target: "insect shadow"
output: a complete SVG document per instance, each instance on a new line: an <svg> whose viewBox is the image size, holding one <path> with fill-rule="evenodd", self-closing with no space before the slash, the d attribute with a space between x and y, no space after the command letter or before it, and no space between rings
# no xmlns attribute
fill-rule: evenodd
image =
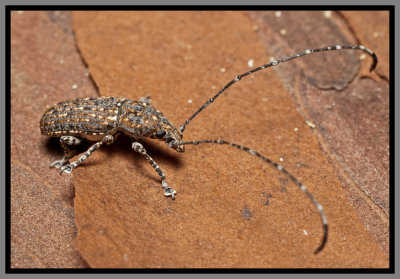
<svg viewBox="0 0 400 279"><path fill-rule="evenodd" d="M171 165L175 168L179 168L183 167L183 163L181 157L176 156L175 152L165 148L163 144L156 141L144 138L137 141L146 146L146 151L155 159L164 165ZM122 134L117 137L114 144L103 147L108 156L114 156L112 155L123 153L123 154L127 153L131 155L129 160L136 165L140 162L146 162L143 157L139 156L133 151L131 147L132 143L132 139L128 136ZM159 176L154 176L158 182L159 180Z"/></svg>
<svg viewBox="0 0 400 279"><path fill-rule="evenodd" d="M131 149L132 139L124 134L120 134L112 145L105 145L102 147L100 152L105 152L108 159L117 154L132 154L129 157L130 163L136 167L134 168L141 168L142 162L145 162L142 157L138 155ZM183 160L173 152L163 147L163 145L155 141L146 139L145 138L138 140L146 146L146 149L151 156L164 165L170 165L174 168L183 168ZM49 137L45 139L44 145L49 154L64 155L63 151L60 147L60 141L58 137ZM72 149L76 151L75 158L84 152L94 143L86 140L82 140L81 144ZM105 162L98 160L87 160L82 165L82 167L103 164ZM146 173L148 177L158 182L159 177Z"/></svg>

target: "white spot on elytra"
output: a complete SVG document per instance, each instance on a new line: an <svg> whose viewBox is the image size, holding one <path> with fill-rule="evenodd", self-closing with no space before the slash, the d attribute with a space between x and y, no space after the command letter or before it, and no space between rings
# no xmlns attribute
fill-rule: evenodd
<svg viewBox="0 0 400 279"><path fill-rule="evenodd" d="M277 169L281 171L282 171L283 167L281 165L277 165Z"/></svg>
<svg viewBox="0 0 400 279"><path fill-rule="evenodd" d="M300 188L302 191L306 191L306 186L302 184Z"/></svg>
<svg viewBox="0 0 400 279"><path fill-rule="evenodd" d="M281 35L286 35L287 33L286 29L281 29L280 32Z"/></svg>
<svg viewBox="0 0 400 279"><path fill-rule="evenodd" d="M282 15L281 11L276 11L275 15L276 17L280 17Z"/></svg>
<svg viewBox="0 0 400 279"><path fill-rule="evenodd" d="M379 32L374 32L373 35L374 38L377 38L379 36Z"/></svg>
<svg viewBox="0 0 400 279"><path fill-rule="evenodd" d="M248 67L251 68L254 66L254 59L250 59L249 61L248 59Z"/></svg>
<svg viewBox="0 0 400 279"><path fill-rule="evenodd" d="M362 60L366 60L364 59L368 56L364 53L360 55L359 59Z"/></svg>
<svg viewBox="0 0 400 279"><path fill-rule="evenodd" d="M17 11L17 14L23 14L24 11Z"/></svg>
<svg viewBox="0 0 400 279"><path fill-rule="evenodd" d="M283 159L283 158L279 158L279 159L282 163Z"/></svg>
<svg viewBox="0 0 400 279"><path fill-rule="evenodd" d="M306 235L308 235L308 232L305 230L303 230L303 233Z"/></svg>
<svg viewBox="0 0 400 279"><path fill-rule="evenodd" d="M226 72L226 69L225 68L221 68L220 71L222 72Z"/></svg>
<svg viewBox="0 0 400 279"><path fill-rule="evenodd" d="M77 89L78 85L77 87L77 84L73 84L75 85L72 85L72 89Z"/></svg>
<svg viewBox="0 0 400 279"><path fill-rule="evenodd" d="M191 104L192 102L191 98L190 100L189 98L188 103Z"/></svg>
<svg viewBox="0 0 400 279"><path fill-rule="evenodd" d="M297 126L296 128L295 126L294 131L297 132L298 130Z"/></svg>

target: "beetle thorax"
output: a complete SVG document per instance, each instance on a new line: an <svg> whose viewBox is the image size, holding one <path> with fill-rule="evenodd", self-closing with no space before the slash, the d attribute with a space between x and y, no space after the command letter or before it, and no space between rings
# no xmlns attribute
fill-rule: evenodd
<svg viewBox="0 0 400 279"><path fill-rule="evenodd" d="M120 117L118 125L118 129L125 134L129 135L130 137L137 138L147 137L155 139L160 139L166 142L168 146L180 152L184 152L184 146L180 144L182 141L182 134L174 125L169 122L163 114L148 102L144 101L132 101L128 101L123 103L121 108Z"/></svg>

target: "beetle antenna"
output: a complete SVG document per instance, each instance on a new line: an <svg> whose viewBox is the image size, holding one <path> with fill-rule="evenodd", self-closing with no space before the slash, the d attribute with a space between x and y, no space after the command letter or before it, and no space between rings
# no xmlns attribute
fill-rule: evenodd
<svg viewBox="0 0 400 279"><path fill-rule="evenodd" d="M370 55L373 59L372 63L370 67L370 72L374 70L378 62L376 54L372 51L364 46L360 45L356 46L347 46L335 45L337 46L332 46L314 49L308 49L303 52L284 58L277 60L253 69L249 71L237 76L231 81L222 88L216 95L211 98L201 107L188 119L180 126L179 130L183 133L186 127L194 117L209 105L214 102L214 100L231 86L246 76L256 72L279 64L296 58L310 54L316 52L320 52L333 50L350 49L360 50L364 51Z"/></svg>
<svg viewBox="0 0 400 279"><path fill-rule="evenodd" d="M254 155L260 158L265 162L266 162L285 175L297 185L307 196L312 202L319 212L321 217L321 219L323 226L323 237L320 246L315 250L314 254L318 254L324 247L327 241L328 235L328 223L322 206L314 197L308 190L304 184L303 184L296 178L280 165L272 161L254 150L244 146L222 140L201 140L203 141L198 141L184 142L181 144L186 145L190 144L195 145L206 143L211 143L215 144L228 145L247 152L252 155Z"/></svg>

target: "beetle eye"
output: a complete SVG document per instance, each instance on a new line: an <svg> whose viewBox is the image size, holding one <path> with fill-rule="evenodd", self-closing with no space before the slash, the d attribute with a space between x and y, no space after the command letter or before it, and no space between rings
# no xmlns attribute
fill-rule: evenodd
<svg viewBox="0 0 400 279"><path fill-rule="evenodd" d="M165 136L166 132L166 131L162 129L163 130L159 130L156 132L156 136L157 138L161 138Z"/></svg>
<svg viewBox="0 0 400 279"><path fill-rule="evenodd" d="M175 147L177 143L175 139L171 137L172 138L167 138L167 140L165 141L167 145L173 148L174 148L174 145Z"/></svg>

